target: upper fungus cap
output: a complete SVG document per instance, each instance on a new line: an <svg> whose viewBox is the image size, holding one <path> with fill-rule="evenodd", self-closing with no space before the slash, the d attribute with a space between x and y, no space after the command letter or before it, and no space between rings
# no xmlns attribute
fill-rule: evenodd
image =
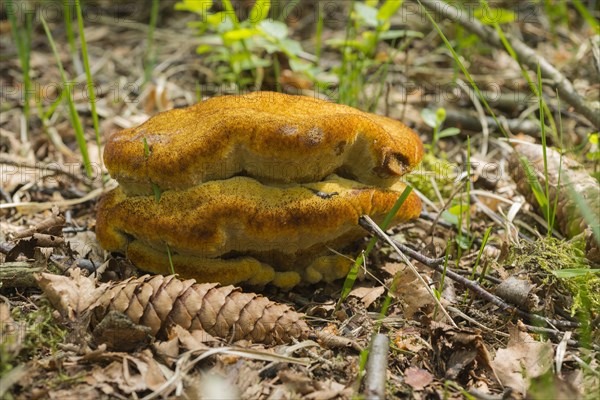
<svg viewBox="0 0 600 400"><path fill-rule="evenodd" d="M385 117L362 112L354 108L304 96L295 96L271 92L256 92L244 95L216 97L184 109L176 109L158 114L140 126L114 133L109 139L104 152L105 163L112 177L117 179L127 194L152 194L151 182L163 189L185 189L208 181L225 179L238 175L250 176L263 183L294 183L317 182L333 173L369 185L390 186L403 174L415 167L423 157L423 145L417 134L401 122Z"/></svg>

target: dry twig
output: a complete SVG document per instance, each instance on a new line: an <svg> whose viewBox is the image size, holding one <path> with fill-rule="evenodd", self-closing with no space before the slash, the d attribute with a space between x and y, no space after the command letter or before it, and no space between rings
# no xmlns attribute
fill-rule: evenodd
<svg viewBox="0 0 600 400"><path fill-rule="evenodd" d="M517 314L521 317L537 322L553 326L573 328L580 326L577 322L558 320L548 318L521 310L507 303L498 297L490 293L476 282L463 277L448 268L444 268L444 258L432 259L424 256L411 249L405 253L412 258L442 274L472 291L478 296L484 300L494 304L502 310ZM359 224L365 229L375 235L380 239L394 245L399 248L409 249L387 236L372 220L364 216L359 219ZM449 265L454 263L448 262Z"/></svg>
<svg viewBox="0 0 600 400"><path fill-rule="evenodd" d="M376 334L373 338L369 353L366 369L367 374L365 380L365 398L376 400L385 399L386 376L388 363L389 340L387 336L383 334Z"/></svg>

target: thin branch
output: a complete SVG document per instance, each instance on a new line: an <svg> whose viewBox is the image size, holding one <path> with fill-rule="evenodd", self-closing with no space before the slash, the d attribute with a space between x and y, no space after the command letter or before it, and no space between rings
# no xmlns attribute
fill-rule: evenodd
<svg viewBox="0 0 600 400"><path fill-rule="evenodd" d="M482 124L480 119L472 113L462 110L458 110L447 108L446 111L446 123L450 126L456 126L463 129L471 131L478 132L482 130ZM512 132L521 132L528 135L539 137L540 131L539 121L522 120L514 119L506 119L500 116L499 120L504 126L508 130ZM485 116L486 123L491 127L497 127L496 121L493 118Z"/></svg>
<svg viewBox="0 0 600 400"><path fill-rule="evenodd" d="M518 57L520 62L529 67L532 71L536 71L539 65L542 77L549 79L553 82L553 86L558 92L561 97L578 112L589 120L596 128L600 128L600 112L589 107L583 98L578 94L570 81L549 62L520 40L505 32L506 37ZM436 13L458 23L478 36L478 38L497 48L504 50L504 46L497 32L484 25L475 18L473 18L471 13L465 13L455 7L440 0L420 0L421 4Z"/></svg>
<svg viewBox="0 0 600 400"><path fill-rule="evenodd" d="M507 303L500 298L490 293L477 282L470 280L443 266L443 259L432 259L424 256L419 253L412 250L392 239L384 232L367 216L363 215L359 220L359 224L366 230L394 247L405 249L407 255L449 278L472 291L480 298L495 305L504 311L510 312L535 322L547 324L551 326L557 326L569 328L576 328L581 325L577 322L558 320L548 318L521 310Z"/></svg>
<svg viewBox="0 0 600 400"><path fill-rule="evenodd" d="M386 242L395 250L411 271L427 291L451 325L456 328L457 326L429 285L427 283L397 244L400 243L395 242L387 235L381 229L368 215L364 215L359 218L359 224L369 231L374 230L379 238ZM404 247L406 250L410 250L413 255L417 257L421 257L411 249ZM422 256L422 260L431 260L429 258ZM362 224L367 224L370 228L366 228ZM438 260L432 260L434 263Z"/></svg>

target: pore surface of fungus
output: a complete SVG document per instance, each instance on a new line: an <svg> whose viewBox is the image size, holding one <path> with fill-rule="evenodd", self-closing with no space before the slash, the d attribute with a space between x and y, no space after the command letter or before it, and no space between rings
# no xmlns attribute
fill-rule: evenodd
<svg viewBox="0 0 600 400"><path fill-rule="evenodd" d="M227 284L244 282L255 285L271 283L281 287L291 287L302 281L310 283L341 278L348 272L351 261L330 251L365 235L357 225L360 215L367 214L381 222L404 189L400 176L415 167L422 157L422 143L414 132L398 121L312 98L257 91L249 95L216 97L185 109L173 110L159 114L138 127L113 134L106 145L104 156L109 173L120 182L120 187L107 194L100 202L96 229L99 242L106 250L123 252L139 268L159 273L168 273L170 268L169 253L176 273L202 281L216 281ZM418 197L412 192L395 217L395 222L407 221L419 215L421 207ZM159 201L152 195L153 185L162 191Z"/></svg>

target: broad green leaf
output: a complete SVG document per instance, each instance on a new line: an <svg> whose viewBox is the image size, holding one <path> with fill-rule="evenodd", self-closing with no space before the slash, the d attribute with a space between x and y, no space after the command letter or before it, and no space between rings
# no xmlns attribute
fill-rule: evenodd
<svg viewBox="0 0 600 400"><path fill-rule="evenodd" d="M375 40L376 40L376 36L375 32L370 30L365 30L367 31L362 32L361 36L362 40L362 43L372 43L375 45L376 45Z"/></svg>
<svg viewBox="0 0 600 400"><path fill-rule="evenodd" d="M209 52L213 50L213 46L208 45L206 44L202 44L204 45L199 45L196 49L196 53L199 54L204 54Z"/></svg>
<svg viewBox="0 0 600 400"><path fill-rule="evenodd" d="M281 51L281 46L279 42L275 41L271 38L261 37L263 36L258 36L254 38L253 39L257 47L260 48L264 49L268 54L272 54L276 52Z"/></svg>
<svg viewBox="0 0 600 400"><path fill-rule="evenodd" d="M427 125L432 128L436 128L438 125L436 114L434 111L428 108L426 108L421 111L421 116L426 125Z"/></svg>
<svg viewBox="0 0 600 400"><path fill-rule="evenodd" d="M596 161L600 160L600 152L590 152L586 153L586 159L590 160L591 161Z"/></svg>
<svg viewBox="0 0 600 400"><path fill-rule="evenodd" d="M438 138L442 138L454 136L460 133L460 129L453 127L448 128L444 129L438 133Z"/></svg>
<svg viewBox="0 0 600 400"><path fill-rule="evenodd" d="M468 211L469 210L468 205L464 204L456 204L448 209L448 212L454 215L458 215L457 216Z"/></svg>
<svg viewBox="0 0 600 400"><path fill-rule="evenodd" d="M293 58L289 60L291 70L295 72L305 72L312 68L312 64L303 60L297 59L293 59Z"/></svg>
<svg viewBox="0 0 600 400"><path fill-rule="evenodd" d="M217 13L208 15L205 17L206 21L206 23L216 29L217 28L224 24L230 23L229 24L232 28L234 24L232 24L228 15L226 12L219 12Z"/></svg>
<svg viewBox="0 0 600 400"><path fill-rule="evenodd" d="M559 278L572 278L582 276L589 274L600 274L600 269L577 268L578 269L564 269L551 271L555 276Z"/></svg>
<svg viewBox="0 0 600 400"><path fill-rule="evenodd" d="M448 211L443 211L441 216L443 220L456 226L458 225L459 220L457 216L453 214Z"/></svg>
<svg viewBox="0 0 600 400"><path fill-rule="evenodd" d="M354 5L355 9L356 17L364 21L366 25L374 28L378 26L379 22L377 18L377 14L378 10L375 8L367 5L363 3L356 2Z"/></svg>
<svg viewBox="0 0 600 400"><path fill-rule="evenodd" d="M464 250L465 250L469 249L470 245L468 237L460 235L462 236L456 236L456 243Z"/></svg>
<svg viewBox="0 0 600 400"><path fill-rule="evenodd" d="M280 40L287 38L288 34L288 28L285 23L279 21L269 20L263 20L257 25L258 29L268 36L275 39Z"/></svg>
<svg viewBox="0 0 600 400"><path fill-rule="evenodd" d="M284 51L287 55L296 56L300 54L303 50L301 45L298 41L290 39L285 39L281 41L281 46Z"/></svg>
<svg viewBox="0 0 600 400"><path fill-rule="evenodd" d="M233 42L239 41L250 38L260 32L256 29L242 28L238 29L232 30L223 34L223 39L225 44L229 44Z"/></svg>
<svg viewBox="0 0 600 400"><path fill-rule="evenodd" d="M209 27L209 25L204 21L191 21L187 23L188 28L192 29L196 29L198 30L197 34L201 35L205 33Z"/></svg>
<svg viewBox="0 0 600 400"><path fill-rule="evenodd" d="M391 40L403 37L414 38L421 38L425 36L421 32L404 30L391 30L383 32L379 35L379 40Z"/></svg>
<svg viewBox="0 0 600 400"><path fill-rule="evenodd" d="M484 24L489 25L510 23L515 21L516 17L515 13L509 10L501 8L494 8L485 6L483 7L479 7L475 9L473 15Z"/></svg>
<svg viewBox="0 0 600 400"><path fill-rule="evenodd" d="M270 0L256 0L256 1L250 12L248 17L248 21L254 26L263 21L268 17L269 11L271 4Z"/></svg>
<svg viewBox="0 0 600 400"><path fill-rule="evenodd" d="M187 11L193 12L203 16L207 15L209 9L212 8L213 2L212 0L183 0L178 3L176 3L174 7L176 10Z"/></svg>
<svg viewBox="0 0 600 400"><path fill-rule="evenodd" d="M386 21L390 19L396 12L401 6L403 2L402 0L387 0L380 8L377 14L377 19L382 21Z"/></svg>

